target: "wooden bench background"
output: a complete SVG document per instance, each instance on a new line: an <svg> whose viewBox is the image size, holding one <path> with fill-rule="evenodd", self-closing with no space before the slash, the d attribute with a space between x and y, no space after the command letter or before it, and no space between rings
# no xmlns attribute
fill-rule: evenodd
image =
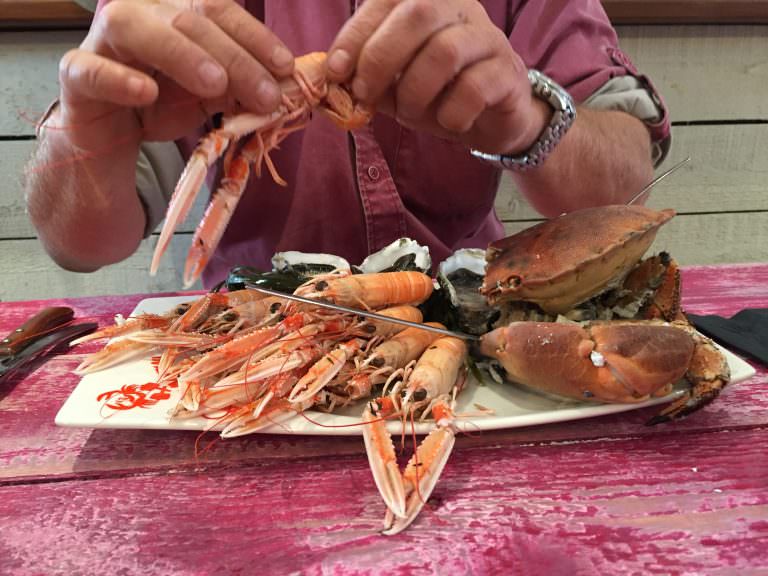
<svg viewBox="0 0 768 576"><path fill-rule="evenodd" d="M727 24L620 24L629 22L685 20L681 7L696 5L724 6L726 2L635 2L616 0L604 3L617 24L622 48L657 85L671 110L673 125L673 148L662 170L688 155L693 159L680 171L657 186L648 205L675 208L679 215L660 231L653 250L667 249L683 264L768 261L768 27L764 2L733 2L741 11L730 19L726 8L719 18ZM43 251L26 216L22 188L22 169L34 146L34 122L57 92L57 59L84 36L84 30L23 30L32 26L22 18L17 14L16 28L0 31L0 244L0 300L169 291L181 289L181 264L202 207L176 236L158 277L150 278L147 270L156 235L145 241L137 253L127 260L91 274L75 274L58 269ZM496 207L509 232L522 230L541 218L522 200L505 177ZM661 17L644 18L641 5L660 5ZM0 9L26 3L0 0ZM67 13L68 22L76 22L77 14Z"/></svg>

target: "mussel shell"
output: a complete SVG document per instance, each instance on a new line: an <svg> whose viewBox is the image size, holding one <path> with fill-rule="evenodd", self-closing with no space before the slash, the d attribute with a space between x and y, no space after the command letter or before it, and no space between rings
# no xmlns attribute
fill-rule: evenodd
<svg viewBox="0 0 768 576"><path fill-rule="evenodd" d="M245 266L238 266L231 269L225 283L228 290L232 291L246 288L246 283L252 286L258 286L286 293L293 293L296 288L308 280L311 277L292 269L290 270L265 272L256 268Z"/></svg>

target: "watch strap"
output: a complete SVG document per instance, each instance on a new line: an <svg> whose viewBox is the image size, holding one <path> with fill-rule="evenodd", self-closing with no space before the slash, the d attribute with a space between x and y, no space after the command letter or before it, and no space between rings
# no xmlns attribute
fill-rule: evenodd
<svg viewBox="0 0 768 576"><path fill-rule="evenodd" d="M576 117L576 110L573 100L567 91L541 72L532 69L527 72L534 96L548 103L555 110L549 123L529 149L522 153L514 155L496 154L490 154L476 150L471 150L472 155L483 160L513 171L525 171L541 165L552 152L573 123Z"/></svg>

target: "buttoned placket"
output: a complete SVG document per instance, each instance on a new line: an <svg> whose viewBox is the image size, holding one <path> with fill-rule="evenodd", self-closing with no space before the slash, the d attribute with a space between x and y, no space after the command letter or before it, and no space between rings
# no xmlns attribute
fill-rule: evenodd
<svg viewBox="0 0 768 576"><path fill-rule="evenodd" d="M355 147L355 173L362 206L364 211L368 254L374 252L389 244L393 239L406 236L405 210L383 153L375 138L372 125L368 125L351 133Z"/></svg>

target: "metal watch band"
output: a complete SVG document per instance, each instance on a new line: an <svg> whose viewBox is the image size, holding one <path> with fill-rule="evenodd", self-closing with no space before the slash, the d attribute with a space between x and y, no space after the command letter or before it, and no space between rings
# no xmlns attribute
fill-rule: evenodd
<svg viewBox="0 0 768 576"><path fill-rule="evenodd" d="M537 140L527 151L516 155L490 154L472 149L471 154L476 157L505 169L516 171L524 171L540 166L553 150L574 122L576 115L576 110L573 100L567 91L541 72L532 69L527 72L532 88L533 94L552 106L554 113L549 124L542 132Z"/></svg>

